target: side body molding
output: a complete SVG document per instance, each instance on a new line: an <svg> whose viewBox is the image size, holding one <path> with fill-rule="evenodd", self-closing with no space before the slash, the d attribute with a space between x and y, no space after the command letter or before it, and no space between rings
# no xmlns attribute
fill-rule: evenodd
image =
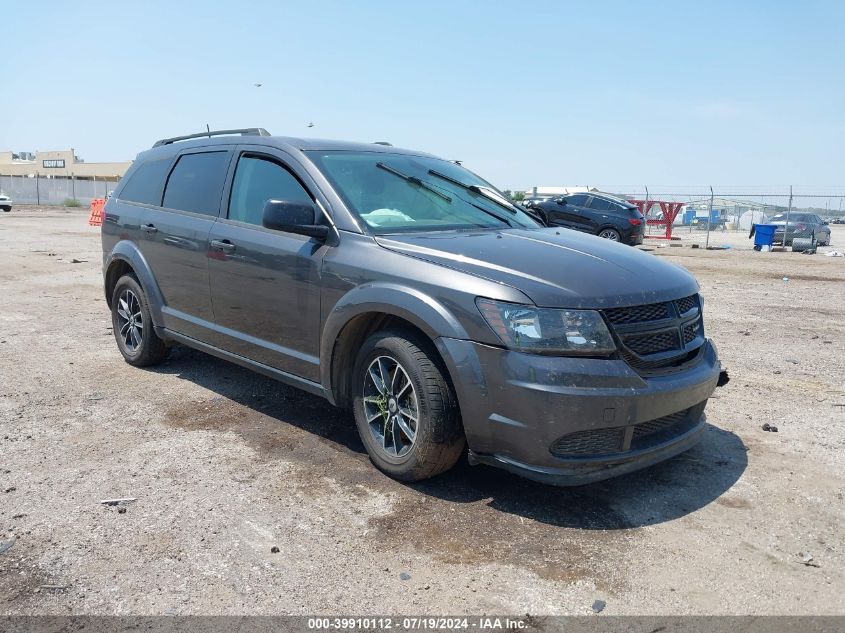
<svg viewBox="0 0 845 633"><path fill-rule="evenodd" d="M162 311L164 300L157 283L146 260L135 243L129 240L123 239L116 244L104 262L104 273L105 279L109 279L109 272L114 264L118 261L123 261L129 264L135 272L146 295L149 303L149 307L154 326L158 328L164 326ZM106 296L107 303L111 301L111 297Z"/></svg>

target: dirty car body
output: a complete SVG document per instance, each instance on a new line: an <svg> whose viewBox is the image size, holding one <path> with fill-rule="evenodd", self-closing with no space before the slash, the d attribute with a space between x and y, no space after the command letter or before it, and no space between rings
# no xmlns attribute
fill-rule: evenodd
<svg viewBox="0 0 845 633"><path fill-rule="evenodd" d="M476 175L455 164L423 153L388 146L287 138L252 134L169 141L141 154L107 205L102 237L107 301L118 312L116 286L126 274L136 279L147 303L152 327L163 342L189 345L320 395L339 407L358 406L359 430L386 420L378 440L391 450L378 459L364 442L377 466L402 480L421 477L401 470L401 462L424 441L438 442L437 433L426 434L425 405L421 394L414 428L387 430L396 401L365 392L374 368L382 372L383 351L361 376L354 372L371 358L359 358L364 342L382 330L403 333L442 370L445 388L451 391L471 463L487 463L548 484L575 485L603 479L662 461L695 445L705 429L704 406L716 387L721 369L715 346L704 334L703 305L695 279L682 268L612 241L564 229L542 227ZM313 209L314 216L295 228L271 220L287 202L265 199L260 186L245 190L238 174L268 168L258 159L283 169L297 182L295 207ZM180 161L208 163L189 177L201 180L211 171L202 204L179 197ZM245 217L255 205L266 205L262 221ZM378 390L401 378L395 368L390 379L373 382ZM445 457L433 474L452 465ZM399 355L408 376L417 375Z"/></svg>

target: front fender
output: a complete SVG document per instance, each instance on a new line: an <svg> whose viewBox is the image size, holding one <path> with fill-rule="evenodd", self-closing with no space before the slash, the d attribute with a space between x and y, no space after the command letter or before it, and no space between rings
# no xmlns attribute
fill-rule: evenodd
<svg viewBox="0 0 845 633"><path fill-rule="evenodd" d="M367 313L379 313L399 317L413 324L433 340L443 336L460 339L468 338L467 332L454 315L439 301L415 288L393 283L371 283L353 288L339 300L326 320L322 335L320 352L321 382L328 391L333 387L331 374L335 350L335 343L343 328L357 316Z"/></svg>
<svg viewBox="0 0 845 633"><path fill-rule="evenodd" d="M104 276L106 292L109 286L109 275L114 266L120 261L127 263L133 269L146 296L154 327L164 327L162 312L164 304L163 296L148 263L135 243L129 240L121 240L114 247L104 262ZM111 301L111 297L106 296L107 303Z"/></svg>

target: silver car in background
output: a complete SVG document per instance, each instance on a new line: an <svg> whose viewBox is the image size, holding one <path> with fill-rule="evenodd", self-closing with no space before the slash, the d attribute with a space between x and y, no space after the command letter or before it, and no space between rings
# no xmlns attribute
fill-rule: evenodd
<svg viewBox="0 0 845 633"><path fill-rule="evenodd" d="M771 218L770 223L778 226L774 236L774 243L786 246L792 245L793 239L800 238L810 239L820 246L830 245L831 233L828 223L819 216L811 213L794 213L789 214L788 227L787 225L787 213L779 213ZM784 244L784 227L786 227L786 240Z"/></svg>

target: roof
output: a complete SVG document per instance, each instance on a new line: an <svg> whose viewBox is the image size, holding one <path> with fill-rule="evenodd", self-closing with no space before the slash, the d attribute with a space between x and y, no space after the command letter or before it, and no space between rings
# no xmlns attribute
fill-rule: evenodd
<svg viewBox="0 0 845 633"><path fill-rule="evenodd" d="M262 145L293 151L348 151L414 155L437 158L432 155L424 152L380 144L375 142L371 143L324 139L308 139L296 137L243 135L220 136L204 137L161 145L139 153L138 158L155 155L166 156L174 154L184 149L219 145L224 146L239 144Z"/></svg>

